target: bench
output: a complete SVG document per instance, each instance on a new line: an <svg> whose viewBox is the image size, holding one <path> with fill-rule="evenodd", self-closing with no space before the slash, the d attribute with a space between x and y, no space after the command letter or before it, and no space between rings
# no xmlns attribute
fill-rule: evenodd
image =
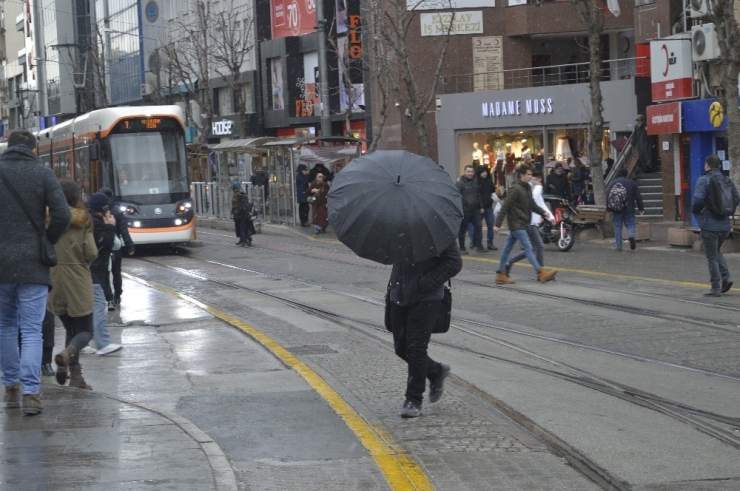
<svg viewBox="0 0 740 491"><path fill-rule="evenodd" d="M606 214L606 207L593 205L582 205L577 208L578 215L572 218L575 225L594 225L599 224L604 221Z"/></svg>

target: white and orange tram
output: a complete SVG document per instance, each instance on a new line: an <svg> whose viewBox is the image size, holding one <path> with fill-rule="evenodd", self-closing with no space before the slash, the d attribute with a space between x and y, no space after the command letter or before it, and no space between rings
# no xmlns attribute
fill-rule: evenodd
<svg viewBox="0 0 740 491"><path fill-rule="evenodd" d="M108 108L94 111L43 130L38 133L38 155L41 163L53 169L59 179L74 179L80 186L85 200L102 187L110 187L124 214L132 240L138 245L183 243L195 239L195 219L189 188L183 112L178 106L140 106Z"/></svg>

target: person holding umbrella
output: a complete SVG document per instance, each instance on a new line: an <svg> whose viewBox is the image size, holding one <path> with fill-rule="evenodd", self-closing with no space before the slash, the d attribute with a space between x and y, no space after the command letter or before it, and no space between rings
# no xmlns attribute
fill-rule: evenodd
<svg viewBox="0 0 740 491"><path fill-rule="evenodd" d="M428 345L435 322L443 312L444 285L462 269L462 261L456 241L463 215L461 197L447 172L428 158L402 151L375 151L352 160L335 178L329 194L329 220L339 240L361 257L393 266L387 292L387 327L392 331L396 354L407 363L408 374L402 418L420 417L426 380L430 381L430 402L436 402L441 398L450 367L429 358Z"/></svg>

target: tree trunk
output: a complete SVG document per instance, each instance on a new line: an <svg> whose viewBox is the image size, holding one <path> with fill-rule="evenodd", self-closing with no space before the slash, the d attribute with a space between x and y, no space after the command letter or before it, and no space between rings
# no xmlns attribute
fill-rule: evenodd
<svg viewBox="0 0 740 491"><path fill-rule="evenodd" d="M603 175L601 171L601 163L603 154L602 147L604 128L602 99L602 93L600 88L602 59L601 40L601 29L589 28L590 71L589 76L591 107L591 118L588 129L589 137L588 152L588 158L591 169L591 177L594 190L594 199L596 204L600 206L606 206L606 196Z"/></svg>

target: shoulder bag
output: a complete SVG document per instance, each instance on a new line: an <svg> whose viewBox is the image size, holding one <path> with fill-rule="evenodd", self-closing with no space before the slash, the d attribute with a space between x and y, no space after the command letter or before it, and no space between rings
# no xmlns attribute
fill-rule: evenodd
<svg viewBox="0 0 740 491"><path fill-rule="evenodd" d="M45 229L37 224L23 201L4 173L0 172L0 178L9 192L28 217L32 224L38 230L40 241L40 259L43 264L48 267L53 267L57 265L57 256L53 245L47 238Z"/></svg>
<svg viewBox="0 0 740 491"><path fill-rule="evenodd" d="M448 285L444 286L443 298L440 305L440 311L435 321L432 332L434 334L445 333L449 331L451 320L452 306L451 281L448 279ZM387 330L392 332L391 314L390 287L390 282L389 282L385 297L385 307L384 324Z"/></svg>

